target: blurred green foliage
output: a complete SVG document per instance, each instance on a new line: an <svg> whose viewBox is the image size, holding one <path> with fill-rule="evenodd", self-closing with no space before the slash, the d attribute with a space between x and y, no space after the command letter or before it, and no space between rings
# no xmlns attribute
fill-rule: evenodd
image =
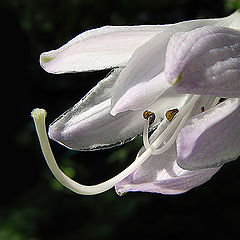
<svg viewBox="0 0 240 240"><path fill-rule="evenodd" d="M225 2L225 8L231 11L232 10L240 9L240 0L228 0L226 1Z"/></svg>
<svg viewBox="0 0 240 240"><path fill-rule="evenodd" d="M7 130L2 148L6 153L7 157L2 157L1 172L0 224L0 240L67 240L120 239L128 237L142 239L165 238L171 239L191 237L213 237L219 239L231 239L238 232L240 219L240 186L239 175L240 165L239 161L228 164L209 182L198 188L180 196L167 196L143 193L129 193L120 198L113 190L96 196L79 196L62 187L54 178L44 162L30 115L31 110L38 106L48 109L48 123L74 104L108 72L70 74L53 76L44 72L39 66L38 59L41 52L57 48L76 35L85 30L106 25L162 24L197 18L220 17L230 14L234 9L239 7L239 1L207 0L198 1L192 0L122 0L118 1L102 0L0 0L0 18L2 42L1 54L4 61L1 65L3 88L6 92L2 107L2 118ZM56 157L62 169L76 180L85 184L93 184L101 182L115 175L127 166L134 159L142 139L137 140L112 150L79 153L65 149L57 144L52 143Z"/></svg>

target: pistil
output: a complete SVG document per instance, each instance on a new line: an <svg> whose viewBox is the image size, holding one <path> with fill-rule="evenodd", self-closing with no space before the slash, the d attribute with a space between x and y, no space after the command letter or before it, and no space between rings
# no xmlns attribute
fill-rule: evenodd
<svg viewBox="0 0 240 240"><path fill-rule="evenodd" d="M40 144L43 154L48 165L50 169L58 181L68 188L72 191L79 194L86 195L93 195L101 193L107 191L129 175L148 159L152 152L149 148L143 154L136 158L134 162L131 164L124 170L114 177L102 183L95 185L89 186L80 184L76 182L63 173L58 166L51 149L46 130L45 122L46 112L44 109L35 108L31 114L34 120L35 125Z"/></svg>

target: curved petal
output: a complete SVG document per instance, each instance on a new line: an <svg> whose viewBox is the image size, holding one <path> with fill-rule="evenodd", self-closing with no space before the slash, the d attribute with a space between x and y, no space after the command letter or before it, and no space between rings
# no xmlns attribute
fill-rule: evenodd
<svg viewBox="0 0 240 240"><path fill-rule="evenodd" d="M111 74L101 81L83 98L73 107L56 119L49 127L49 137L54 140L67 147L76 150L94 150L100 148L106 148L112 145L117 145L130 138L140 133L137 132L126 134L128 127L127 122L129 117L126 113L114 118L109 114L111 103L112 87L122 69L115 69Z"/></svg>
<svg viewBox="0 0 240 240"><path fill-rule="evenodd" d="M229 99L213 108L192 118L180 132L177 139L177 149L178 157L177 162L182 168L192 170L204 168L220 166L226 162L234 160L240 155L240 99Z"/></svg>
<svg viewBox="0 0 240 240"><path fill-rule="evenodd" d="M236 10L234 13L227 17L221 19L220 22L216 23L215 25L219 26L232 28L235 29L240 29L240 10Z"/></svg>
<svg viewBox="0 0 240 240"><path fill-rule="evenodd" d="M100 82L82 99L76 105L61 116L52 123L49 128L49 137L54 140L67 147L76 150L95 150L101 148L101 149L119 145L134 138L142 133L144 122L142 115L142 111L123 113L116 117L110 116L111 103L112 87L122 69L115 69L110 75ZM160 121L160 119L156 119L156 123Z"/></svg>
<svg viewBox="0 0 240 240"><path fill-rule="evenodd" d="M49 128L49 134L50 138L69 148L77 150L93 150L111 147L122 144L127 141L129 141L142 134L145 121L143 117L143 113L146 109L141 109L137 111L129 111L119 114L114 117L110 115L112 86L119 74L120 70L115 70L105 79L98 83L98 85L94 88L78 103L71 109L65 113L52 123ZM171 88L152 104L153 105L148 106L148 110L154 112L156 117L152 127L153 128L163 120L166 111L173 108L181 108L190 98L186 95L182 95L176 94L175 90Z"/></svg>
<svg viewBox="0 0 240 240"><path fill-rule="evenodd" d="M142 103L144 103L143 107L152 103L153 99L156 99L163 91L157 92L147 87L151 86L156 87L158 81L160 86L163 79L161 73L164 68L166 48L170 38L172 35L178 32L185 32L208 25L231 26L237 26L240 16L240 12L238 11L228 17L216 19L206 19L187 21L169 25L161 32L136 50L125 68L121 73L114 87L114 92L112 100L112 105L113 109L111 114L115 115L123 111L130 110L136 110L140 108ZM127 97L132 95L131 101L126 101Z"/></svg>
<svg viewBox="0 0 240 240"><path fill-rule="evenodd" d="M58 49L43 53L40 57L40 64L48 73L57 73L91 71L125 66L135 49L143 44L161 31L166 27L158 25L155 26L147 25L145 26L107 26L87 31L79 35Z"/></svg>
<svg viewBox="0 0 240 240"><path fill-rule="evenodd" d="M141 82L126 91L126 92L113 107L111 111L111 115L115 116L116 114L127 111L128 110L138 110L148 106L148 105L152 103L168 89L172 86L165 80L165 75L162 73L148 81L146 82Z"/></svg>
<svg viewBox="0 0 240 240"><path fill-rule="evenodd" d="M210 95L222 97L235 97L240 96L240 51L240 31L222 27L211 26L207 26L185 33L176 33L170 40L166 54L165 70L166 79L171 83L178 93L187 93L203 95Z"/></svg>
<svg viewBox="0 0 240 240"><path fill-rule="evenodd" d="M168 26L154 25L156 26L147 25L145 26L107 26L87 31L79 35L58 49L43 53L40 57L40 64L47 72L59 74L58 73L72 72L91 71L115 67L121 67L125 65L135 50L137 48L167 27ZM239 27L238 19L239 11L227 17L218 19L200 20L204 23L216 24L234 27Z"/></svg>
<svg viewBox="0 0 240 240"><path fill-rule="evenodd" d="M148 160L140 167L133 173L126 178L121 181L115 186L116 192L120 195L127 192L132 191L152 192L166 194L180 194L190 190L195 187L199 186L209 180L220 168L215 168L209 169L192 171L184 170L177 165L176 158L177 157L175 143L169 150L164 153L160 155L150 156Z"/></svg>

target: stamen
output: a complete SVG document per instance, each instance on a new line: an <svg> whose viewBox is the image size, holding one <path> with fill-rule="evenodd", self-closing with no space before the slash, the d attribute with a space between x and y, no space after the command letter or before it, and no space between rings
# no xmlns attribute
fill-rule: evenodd
<svg viewBox="0 0 240 240"><path fill-rule="evenodd" d="M160 148L155 150L152 154L153 155L158 155L163 153L169 149L175 141L178 135L178 134L182 128L185 124L188 119L188 118L191 113L191 111L187 112L182 119L179 116L177 120L176 118L171 125L174 123L175 125L179 124L169 140ZM170 128L170 127L171 126L167 127ZM180 125L179 123L180 121ZM171 127L173 127L172 125Z"/></svg>
<svg viewBox="0 0 240 240"><path fill-rule="evenodd" d="M179 111L178 109L174 109L167 111L165 115L168 121L171 122L175 116Z"/></svg>
<svg viewBox="0 0 240 240"><path fill-rule="evenodd" d="M175 141L179 132L185 124L189 117L193 109L195 104L199 98L199 96L193 96L191 100L187 103L187 105L182 108L178 115L172 122L163 132L152 144L150 147L150 149L155 149L152 154L153 155L157 155L162 153L168 150ZM176 129L171 137L166 144L164 144L161 148L157 149L168 137L175 128L177 128ZM179 123L180 121L180 125Z"/></svg>
<svg viewBox="0 0 240 240"><path fill-rule="evenodd" d="M143 113L143 117L148 120L149 120L149 125L153 124L153 123L155 120L155 114L152 112L148 110L147 110Z"/></svg>
<svg viewBox="0 0 240 240"><path fill-rule="evenodd" d="M145 110L143 114L143 118L147 120L147 122L146 120L144 124L143 135L143 142L145 149L146 149L151 147L149 141L148 135L149 127L155 120L155 114L152 112L148 110Z"/></svg>
<svg viewBox="0 0 240 240"><path fill-rule="evenodd" d="M147 119L144 124L143 135L143 142L145 149L150 148L150 145L148 136L149 126L149 121L151 120Z"/></svg>
<svg viewBox="0 0 240 240"><path fill-rule="evenodd" d="M51 149L46 130L45 122L46 110L37 108L32 111L31 115L32 115L39 140L43 154L48 165L50 169L58 181L71 190L76 193L86 195L93 195L101 193L107 191L115 185L120 181L129 175L135 170L144 162L145 162L152 153L151 147L143 152L140 156L136 158L134 162L127 167L127 168L117 175L109 180L99 184L90 186L83 185L76 182L63 173L58 166Z"/></svg>

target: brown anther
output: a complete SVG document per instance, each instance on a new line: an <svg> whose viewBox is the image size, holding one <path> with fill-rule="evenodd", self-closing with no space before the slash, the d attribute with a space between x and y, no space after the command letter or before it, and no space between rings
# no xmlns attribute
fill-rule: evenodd
<svg viewBox="0 0 240 240"><path fill-rule="evenodd" d="M152 112L148 110L146 110L145 112L144 110L143 117L144 119L148 120L149 118L149 125L153 124L153 123L155 120L155 114Z"/></svg>
<svg viewBox="0 0 240 240"><path fill-rule="evenodd" d="M168 110L165 115L169 123L170 122L172 121L174 117L179 111L178 109L171 109L173 110Z"/></svg>

